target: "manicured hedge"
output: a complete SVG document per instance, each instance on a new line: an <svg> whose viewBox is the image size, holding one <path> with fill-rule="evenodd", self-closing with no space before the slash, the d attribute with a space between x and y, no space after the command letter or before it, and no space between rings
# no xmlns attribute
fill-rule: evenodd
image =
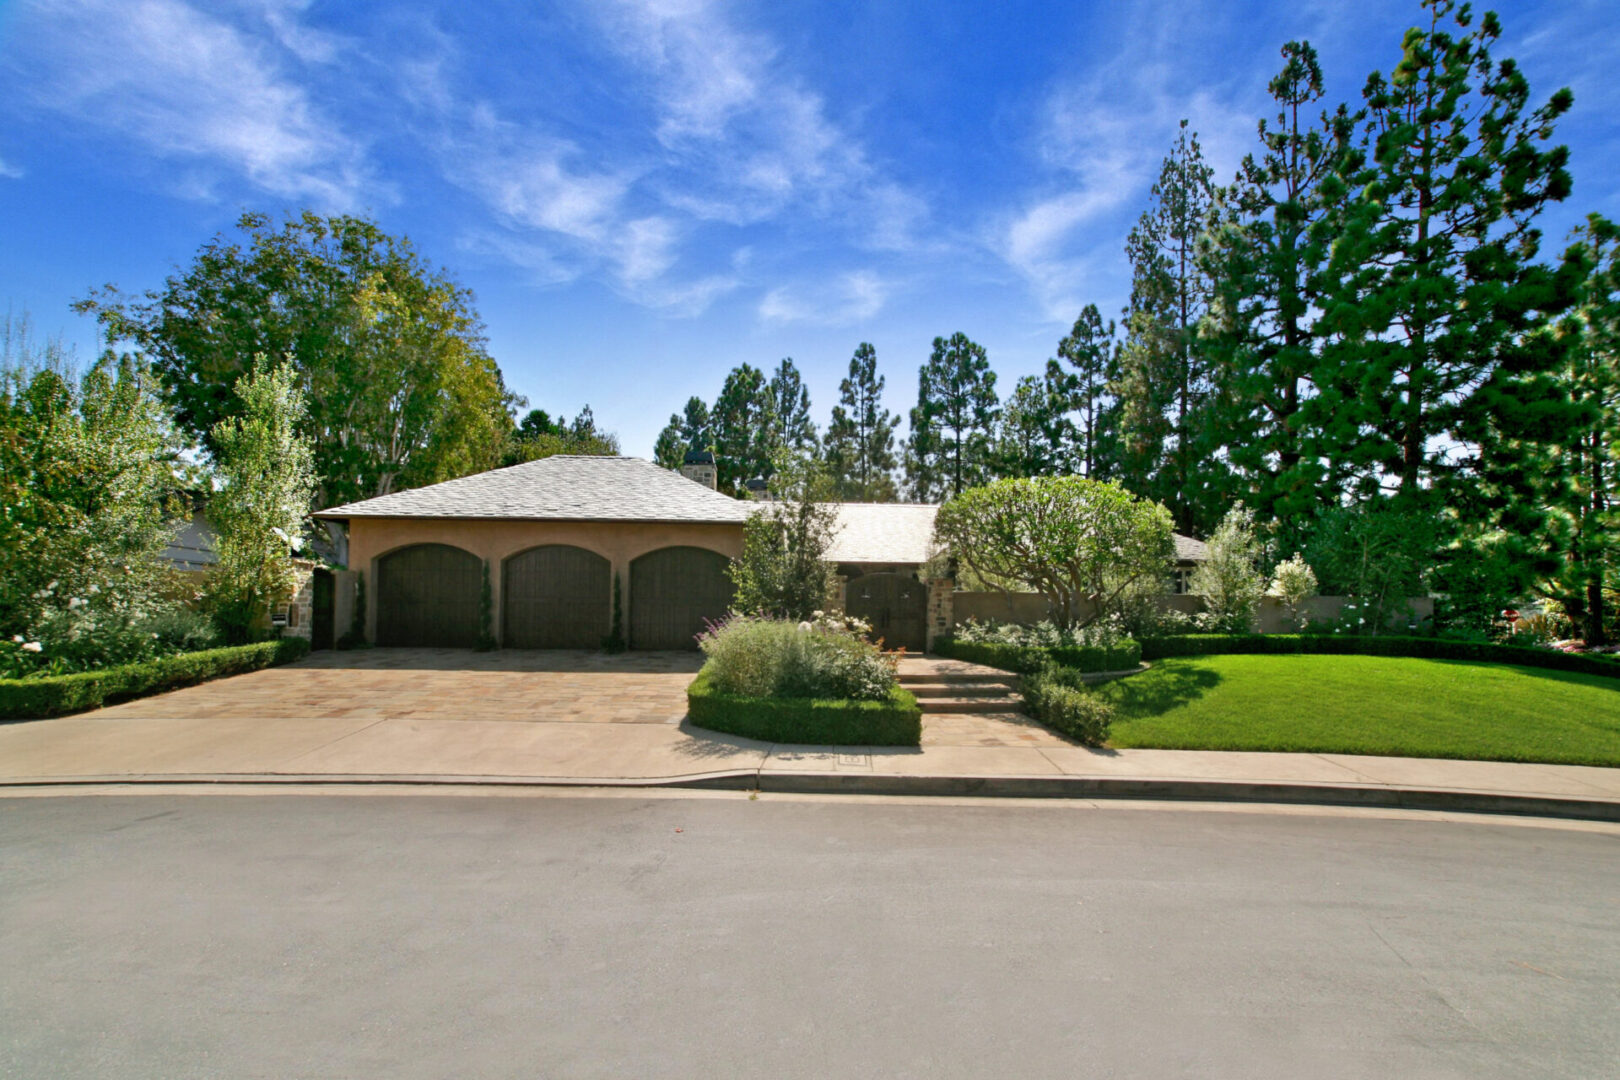
<svg viewBox="0 0 1620 1080"><path fill-rule="evenodd" d="M167 657L143 663L119 666L92 672L18 680L0 680L0 720L34 719L90 709L108 702L147 695L296 660L308 653L310 643L306 639L294 637L241 646L213 649Z"/></svg>
<svg viewBox="0 0 1620 1080"><path fill-rule="evenodd" d="M740 697L715 691L705 668L688 688L689 718L693 724L711 730L769 742L826 745L916 746L920 742L921 710L913 694L896 685L887 701L866 701Z"/></svg>
<svg viewBox="0 0 1620 1080"><path fill-rule="evenodd" d="M1022 673L1033 673L1052 663L1089 673L1135 669L1141 662L1143 652L1140 644L1131 638L1114 647L1047 647L1017 646L999 643L962 643L949 635L937 638L932 650L937 655Z"/></svg>
<svg viewBox="0 0 1620 1080"><path fill-rule="evenodd" d="M1219 654L1292 654L1303 653L1388 656L1501 663L1591 674L1620 678L1620 661L1603 655L1568 654L1551 650L1431 638L1400 636L1353 636L1314 634L1194 634L1144 640L1141 653L1146 659Z"/></svg>

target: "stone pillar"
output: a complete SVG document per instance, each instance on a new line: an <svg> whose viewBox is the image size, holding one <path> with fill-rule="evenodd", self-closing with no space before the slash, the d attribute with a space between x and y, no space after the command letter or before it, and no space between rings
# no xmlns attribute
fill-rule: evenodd
<svg viewBox="0 0 1620 1080"><path fill-rule="evenodd" d="M928 580L926 639L927 649L932 651L937 636L950 633L954 625L953 595L954 589L954 577L935 577Z"/></svg>
<svg viewBox="0 0 1620 1080"><path fill-rule="evenodd" d="M287 602L272 609L272 617L279 615L285 619L282 629L283 636L311 639L313 630L313 584L315 563L309 560L295 559L291 561L299 573L294 592Z"/></svg>

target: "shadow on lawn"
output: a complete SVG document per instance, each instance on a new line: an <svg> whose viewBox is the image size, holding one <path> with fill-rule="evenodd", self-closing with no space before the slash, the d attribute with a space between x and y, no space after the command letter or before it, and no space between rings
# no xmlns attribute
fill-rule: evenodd
<svg viewBox="0 0 1620 1080"><path fill-rule="evenodd" d="M1219 673L1194 663L1168 668L1159 665L1140 675L1115 680L1098 692L1114 704L1123 717L1155 716L1192 702L1217 686L1223 680Z"/></svg>

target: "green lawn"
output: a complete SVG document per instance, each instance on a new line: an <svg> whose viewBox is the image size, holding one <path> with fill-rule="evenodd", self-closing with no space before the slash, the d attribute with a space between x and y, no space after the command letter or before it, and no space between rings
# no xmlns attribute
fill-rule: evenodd
<svg viewBox="0 0 1620 1080"><path fill-rule="evenodd" d="M1161 660L1146 673L1104 684L1096 690L1118 709L1109 744L1116 747L1348 753L1620 766L1620 679L1516 666L1422 659L1324 655L1219 655Z"/></svg>

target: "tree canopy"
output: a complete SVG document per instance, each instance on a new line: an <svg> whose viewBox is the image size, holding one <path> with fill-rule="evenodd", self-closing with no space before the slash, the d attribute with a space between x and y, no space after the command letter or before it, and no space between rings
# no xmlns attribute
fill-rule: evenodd
<svg viewBox="0 0 1620 1080"><path fill-rule="evenodd" d="M266 214L245 213L238 222L239 240L221 235L205 244L189 265L146 294L129 297L108 285L74 306L97 317L112 341L132 343L149 356L180 426L210 452L219 423L240 416L245 407L236 389L257 354L293 368L310 407L302 429L313 443L318 481L314 504L323 507L461 476L497 466L507 448L516 398L508 391L486 345L471 293L423 261L407 239L391 237L365 218L304 213L276 226Z"/></svg>

